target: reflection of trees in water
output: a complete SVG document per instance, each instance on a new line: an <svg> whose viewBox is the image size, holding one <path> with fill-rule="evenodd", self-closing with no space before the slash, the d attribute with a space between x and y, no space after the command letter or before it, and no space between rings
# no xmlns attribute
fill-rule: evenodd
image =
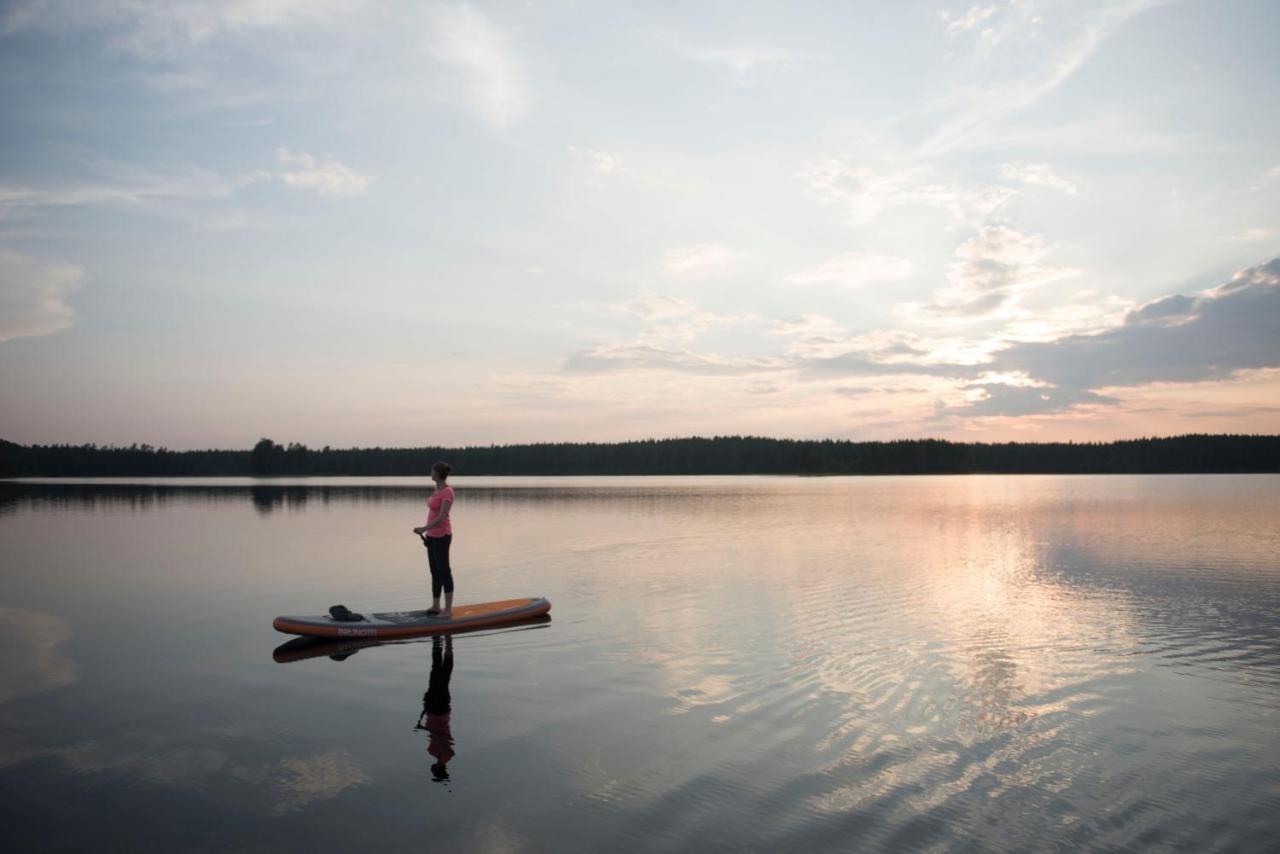
<svg viewBox="0 0 1280 854"><path fill-rule="evenodd" d="M197 504L234 504L248 500L259 514L266 515L278 510L303 510L309 502L403 505L421 505L432 494L431 486L250 483L204 484L45 482L40 483L0 482L0 513L47 509L101 509L145 511L170 505ZM540 506L557 505L623 504L668 507L674 502L682 502L693 508L704 507L707 499L758 498L760 489L741 485L692 486L620 485L609 487L565 486L549 483L521 487L468 485L459 487L469 503L496 505L536 504Z"/></svg>
<svg viewBox="0 0 1280 854"><path fill-rule="evenodd" d="M173 488L138 485L65 484L60 483L42 484L9 483L0 485L0 508L7 513L23 510L92 510L101 509L144 511L182 502L183 494ZM200 497L202 502L231 503L239 499L229 495L210 492Z"/></svg>
<svg viewBox="0 0 1280 854"><path fill-rule="evenodd" d="M310 497L310 491L307 487L295 486L252 486L250 490L250 496L255 509L260 515L267 515L276 510L286 508L293 510L300 510L304 509ZM322 503L328 505L330 498L326 495L321 498Z"/></svg>
<svg viewBox="0 0 1280 854"><path fill-rule="evenodd" d="M257 484L113 484L91 483L12 483L0 483L0 513L14 513L20 510L95 510L100 509L145 511L173 505L204 504L232 505L249 501L259 513L265 515L277 510L303 510L309 502L317 501L326 506L333 502L421 505L431 493L429 488L405 487Z"/></svg>

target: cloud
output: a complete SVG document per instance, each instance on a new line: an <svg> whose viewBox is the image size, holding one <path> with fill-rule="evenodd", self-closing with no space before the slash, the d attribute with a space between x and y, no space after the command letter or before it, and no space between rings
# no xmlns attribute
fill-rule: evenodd
<svg viewBox="0 0 1280 854"><path fill-rule="evenodd" d="M753 75L775 73L788 70L798 58L792 51L770 46L725 46L717 47L684 45L677 48L683 55L701 64L730 71L740 83Z"/></svg>
<svg viewBox="0 0 1280 854"><path fill-rule="evenodd" d="M999 45L1015 35L1033 39L1038 34L1037 29L1044 21L1036 5L1018 0L1011 0L1002 4L972 5L963 14L955 14L944 10L938 15L946 27L948 37L954 40L967 35L973 39L973 55L984 60L989 59Z"/></svg>
<svg viewBox="0 0 1280 854"><path fill-rule="evenodd" d="M809 354L793 363L799 377L808 380L858 376L863 377L885 377L901 375L945 377L950 376L962 376L968 372L949 365L921 364L907 361L897 362L886 362L878 355L846 350L829 355Z"/></svg>
<svg viewBox="0 0 1280 854"><path fill-rule="evenodd" d="M964 147L970 151L1005 151L1013 149L1035 150L1042 154L1077 156L1081 155L1126 157L1182 154L1203 143L1197 136L1185 132L1159 131L1143 126L1134 116L1113 113L1094 115L1081 119L1050 123L1043 120L1032 122L1001 122L999 127L985 127L981 135L966 139Z"/></svg>
<svg viewBox="0 0 1280 854"><path fill-rule="evenodd" d="M209 88L214 79L213 75L197 70L166 70L162 71L139 71L134 78L147 88L157 92L170 93L186 93Z"/></svg>
<svg viewBox="0 0 1280 854"><path fill-rule="evenodd" d="M841 396L853 399L858 399L873 395L920 394L927 394L932 390L921 386L907 386L895 385L893 386L839 386L832 388L833 392Z"/></svg>
<svg viewBox="0 0 1280 854"><path fill-rule="evenodd" d="M708 375L738 375L774 371L787 366L782 360L768 357L753 357L733 358L712 354L698 353L688 349L664 347L638 342L602 343L593 345L570 355L563 366L566 373L600 373L624 370L651 370Z"/></svg>
<svg viewBox="0 0 1280 854"><path fill-rule="evenodd" d="M81 268L62 261L44 261L9 249L0 249L0 342L17 338L49 335L69 328L76 323L76 313L65 300L79 288L83 274Z"/></svg>
<svg viewBox="0 0 1280 854"><path fill-rule="evenodd" d="M616 156L607 152L577 147L571 145L568 150L577 157L584 158L595 172L602 175L612 174L618 167L620 161Z"/></svg>
<svg viewBox="0 0 1280 854"><path fill-rule="evenodd" d="M966 417L1039 415L1067 411L1083 405L1112 405L1118 403L1117 399L1081 389L1017 386L1000 383L985 384L968 384L966 388L979 391L980 395L970 402L959 405L939 405L935 412L935 419L957 414Z"/></svg>
<svg viewBox="0 0 1280 854"><path fill-rule="evenodd" d="M1028 310L1016 304L1009 304L999 317L1004 322L999 335L1007 341L1041 341L1058 339L1069 334L1094 332L1117 325L1123 321L1125 316L1135 305L1134 301L1112 295L1103 297L1088 289L1061 297L1061 301L1047 308Z"/></svg>
<svg viewBox="0 0 1280 854"><path fill-rule="evenodd" d="M831 337L844 335L844 328L832 318L822 315L810 313L798 316L781 319L773 323L768 331L777 335L798 335L807 337L820 336Z"/></svg>
<svg viewBox="0 0 1280 854"><path fill-rule="evenodd" d="M301 189L311 189L328 196L343 197L363 194L372 180L370 177L359 174L334 159L321 160L307 153L293 153L283 146L276 150L280 164L289 168L276 173L280 180L288 186Z"/></svg>
<svg viewBox="0 0 1280 854"><path fill-rule="evenodd" d="M37 188L10 185L0 186L0 211L28 208L110 204L140 205L175 199L212 199L228 197L241 187L264 180L266 173L257 173L236 178L229 178L197 167L175 167L167 171L155 171L128 165L98 161L87 165L96 173L95 179L51 188Z"/></svg>
<svg viewBox="0 0 1280 854"><path fill-rule="evenodd" d="M636 317L644 326L633 340L595 343L572 354L564 363L564 373L595 374L627 370L644 370L716 376L780 371L799 383L826 382L836 378L867 377L893 382L904 377L930 378L950 388L968 388L974 406L980 400L990 400L974 411L1017 404L1027 411L1041 412L1086 403L1106 403L1101 393L1072 393L1018 370L998 368L995 358L1006 348L1032 340L1052 340L1071 330L1121 322L1117 313L1132 303L1104 299L1105 311L1093 304L1069 304L1039 313L1009 310L1001 319L1013 318L1002 332L975 337L923 334L901 329L880 329L852 335L834 317L810 313L776 319L761 331L787 340L780 355L729 357L694 347L697 336L715 324L759 321L754 314L713 314L678 296L645 291L617 303L585 304L593 310ZM990 287L1003 298L1043 281L1075 272L1045 267L1039 260L1043 248L1035 238L994 230L970 241L961 278L969 288ZM1149 306L1134 316L1147 318L1176 311L1174 304ZM1039 389L1035 394L1006 392L1004 386ZM986 253L968 252L980 242ZM1084 290L1075 297L1096 296Z"/></svg>
<svg viewBox="0 0 1280 854"><path fill-rule="evenodd" d="M840 323L824 315L810 313L777 320L766 329L770 334L792 338L785 351L800 375L825 376L839 373L847 366L852 373L863 374L869 371L889 374L905 368L910 373L936 373L940 375L973 378L972 366L986 363L1003 342L996 340L974 341L962 338L918 334L904 329L882 329L850 335Z"/></svg>
<svg viewBox="0 0 1280 854"><path fill-rule="evenodd" d="M962 14L956 15L946 10L942 10L939 14L948 31L953 37L965 31L972 29L988 19L997 12L998 8L996 5L979 6L975 5Z"/></svg>
<svg viewBox="0 0 1280 854"><path fill-rule="evenodd" d="M232 0L228 1L211 3L229 27L281 27L300 23L331 22L352 14L367 4L362 0Z"/></svg>
<svg viewBox="0 0 1280 854"><path fill-rule="evenodd" d="M1105 389L1131 387L1163 382L1191 382L1226 379L1243 370L1280 367L1280 258L1237 273L1229 282L1194 296L1169 295L1130 311L1121 325L1093 334L1074 334L1051 341L1017 343L995 353L987 368L995 371L1018 372L1031 377L1040 387L1016 389L983 384L987 397L965 407L949 407L947 412L970 415L1013 415L1065 410L1080 404L1112 402L1098 392Z"/></svg>
<svg viewBox="0 0 1280 854"><path fill-rule="evenodd" d="M1229 409L1196 411L1180 413L1182 417L1189 418L1237 418L1245 416L1280 414L1280 406L1244 406L1239 408Z"/></svg>
<svg viewBox="0 0 1280 854"><path fill-rule="evenodd" d="M850 225L860 225L871 222L900 192L912 173L898 173L880 174L869 166L853 164L840 158L828 158L808 163L801 176L812 192L825 201L841 203L848 207Z"/></svg>
<svg viewBox="0 0 1280 854"><path fill-rule="evenodd" d="M611 303L580 303L579 307L606 314L620 314L634 317L642 321L642 328L633 344L662 349L677 345L686 346L692 343L701 333L714 326L750 322L757 318L750 312L722 314L702 310L688 300L643 289L630 299Z"/></svg>
<svg viewBox="0 0 1280 854"><path fill-rule="evenodd" d="M850 225L864 225L873 221L885 209L895 206L911 206L932 207L946 211L956 222L978 224L1003 208L1018 192L1003 186L966 183L929 182L925 180L928 170L924 166L886 172L839 158L827 158L810 162L800 175L818 199L847 205Z"/></svg>
<svg viewBox="0 0 1280 854"><path fill-rule="evenodd" d="M743 257L743 253L719 244L699 244L693 246L669 250L663 254L662 268L665 275L682 278L702 278L722 275L732 271Z"/></svg>
<svg viewBox="0 0 1280 854"><path fill-rule="evenodd" d="M1082 9L1064 2L1044 4L1012 3L1006 7L999 23L979 28L974 53L977 64L974 71L978 79L987 76L994 82L970 86L932 106L950 114L930 139L917 152L922 155L935 155L974 143L989 126L1013 112L1031 107L1075 74L1112 34L1134 17L1169 0L1101 0ZM1035 44L1035 49L1013 51L1000 62L991 61L1000 43L1023 47ZM1053 38L1060 39L1057 45L1047 44Z"/></svg>
<svg viewBox="0 0 1280 854"><path fill-rule="evenodd" d="M814 323L806 324L797 323L792 327L797 337L786 350L800 376L808 378L828 377L844 374L865 375L876 374L887 375L901 373L951 375L966 377L973 375L970 365L983 360L988 354L978 354L962 362L963 352L954 340L920 336L904 330L876 330L855 335L840 334L831 328ZM774 329L775 333L786 334L782 329Z"/></svg>
<svg viewBox="0 0 1280 854"><path fill-rule="evenodd" d="M997 185L952 184L941 183L925 185L906 192L898 199L902 203L936 207L949 213L953 220L964 223L977 223L985 220L1005 207L1010 200L1017 195L1019 191Z"/></svg>
<svg viewBox="0 0 1280 854"><path fill-rule="evenodd" d="M229 33L244 30L329 26L348 19L365 3L361 0L179 0L175 2L156 3L133 0L28 0L13 5L0 20L0 33L36 28L58 30L70 28L106 30L113 33L110 43L146 59L164 59L178 57L187 49Z"/></svg>
<svg viewBox="0 0 1280 854"><path fill-rule="evenodd" d="M626 300L613 303L580 304L583 308L608 314L622 314L637 318L643 323L640 332L633 340L617 342L597 342L568 356L563 369L567 373L600 373L617 370L648 369L707 374L747 373L781 367L784 362L775 358L728 358L712 353L697 353L690 347L699 335L713 326L754 322L758 318L752 313L719 314L703 310L686 299L645 290Z"/></svg>
<svg viewBox="0 0 1280 854"><path fill-rule="evenodd" d="M997 353L994 362L997 368L1020 370L1058 386L1081 389L1136 385L1165 381L1186 382L1229 377L1238 370L1280 366L1280 257L1265 264L1238 272L1229 282L1192 297L1175 295L1155 300L1131 312L1121 326L1093 335L1074 335L1054 341L1019 344Z"/></svg>
<svg viewBox="0 0 1280 854"><path fill-rule="evenodd" d="M881 330L847 337L835 321L822 315L804 315L775 322L770 332L796 337L786 354L794 377L805 382L841 377L927 377L964 392L963 402L937 404L933 422L956 418L1042 415L1117 405L1120 401L1111 390L1161 383L1192 383L1245 377L1260 369L1280 369L1280 257L1236 274L1229 282L1194 295L1172 294L1129 309L1118 319L1105 317L1105 329L1061 335L1049 340L1011 342L1007 333L981 341L924 336L905 331ZM990 230L970 241L954 271L957 281L972 292L1005 294L1071 273L1042 265L1043 245L1012 230ZM905 387L899 382L886 388L861 384L835 387L837 394L853 397Z"/></svg>
<svg viewBox="0 0 1280 854"><path fill-rule="evenodd" d="M482 12L468 4L437 4L428 13L427 47L432 56L443 65L457 71L461 79L465 107L498 130L508 129L524 119L530 109L530 95L524 70L510 43L509 36Z"/></svg>
<svg viewBox="0 0 1280 854"><path fill-rule="evenodd" d="M1006 179L1059 190L1068 194L1077 194L1077 184L1055 175L1046 163L1028 163L1020 164L1006 163L1001 166L1001 176Z"/></svg>
<svg viewBox="0 0 1280 854"><path fill-rule="evenodd" d="M785 278L785 283L789 285L835 284L850 288L857 288L873 282L894 281L908 277L913 272L913 265L909 260L894 256L870 252L852 252L837 256L815 267L793 273Z"/></svg>
<svg viewBox="0 0 1280 854"><path fill-rule="evenodd" d="M276 153L278 163L287 168L278 171L262 170L230 176L188 165L179 165L159 170L95 159L82 165L94 175L90 180L49 188L0 185L0 213L31 208L94 205L160 206L179 200L216 200L229 198L244 188L276 180L296 189L310 189L325 195L340 197L359 195L366 190L373 178L359 174L332 158L321 159L306 153L295 153L281 146Z"/></svg>
<svg viewBox="0 0 1280 854"><path fill-rule="evenodd" d="M1231 239L1236 242L1252 242L1277 239L1280 235L1280 231L1270 228L1250 228L1242 232Z"/></svg>
<svg viewBox="0 0 1280 854"><path fill-rule="evenodd" d="M921 307L907 303L908 312L919 307L923 315L954 319L972 318L989 315L1003 308L1025 290L1076 275L1079 270L1046 266L1042 261L1048 250L1039 237L1025 235L1014 229L1001 226L981 228L977 235L962 243L955 251L955 260L948 267L948 285L936 292L932 301Z"/></svg>
<svg viewBox="0 0 1280 854"><path fill-rule="evenodd" d="M698 314L698 309L690 302L681 298L649 291L641 291L633 298L615 303L602 303L594 306L605 312L631 314L649 322L688 317Z"/></svg>
<svg viewBox="0 0 1280 854"><path fill-rule="evenodd" d="M756 395L775 394L779 393L783 390L778 384L765 381L754 381L747 384L744 389L747 394Z"/></svg>
<svg viewBox="0 0 1280 854"><path fill-rule="evenodd" d="M1180 325L1191 321L1194 317L1195 298L1183 295L1170 295L1149 302L1129 312L1125 318L1127 322L1139 324L1157 324Z"/></svg>

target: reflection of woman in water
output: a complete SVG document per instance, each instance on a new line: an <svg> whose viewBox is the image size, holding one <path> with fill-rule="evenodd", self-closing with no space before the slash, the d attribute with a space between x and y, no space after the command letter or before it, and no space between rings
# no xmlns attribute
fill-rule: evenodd
<svg viewBox="0 0 1280 854"><path fill-rule="evenodd" d="M432 655L432 665L428 688L423 697L423 710L415 729L427 730L429 737L428 752L435 760L431 767L434 781L438 782L448 780L447 763L454 757L453 741L450 729L451 706L449 684L453 666L452 637L447 635L442 638L438 636L433 638Z"/></svg>
<svg viewBox="0 0 1280 854"><path fill-rule="evenodd" d="M432 585L433 603L427 614L448 618L452 616L454 586L449 559L449 553L452 537L449 513L454 500L454 490L446 483L451 469L449 463L437 462L432 466L431 477L435 484L435 489L428 503L427 523L423 526L414 528L413 532L423 538L423 543L427 548ZM446 596L444 609L439 608L442 590Z"/></svg>

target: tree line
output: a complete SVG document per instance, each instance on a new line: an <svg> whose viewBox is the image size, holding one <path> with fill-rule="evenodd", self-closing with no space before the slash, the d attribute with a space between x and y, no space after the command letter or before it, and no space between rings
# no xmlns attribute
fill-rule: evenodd
<svg viewBox="0 0 1280 854"><path fill-rule="evenodd" d="M800 440L747 436L728 436L651 439L606 443L541 443L455 447L382 448L314 449L300 443L279 444L264 437L250 450L217 449L176 451L149 445L26 445L0 440L0 477L223 476L351 476L426 475L434 461L445 460L461 475L889 474L998 473L1157 473L1280 472L1280 436L1239 434L1192 434L1102 442L954 442L938 439L910 439L886 441Z"/></svg>

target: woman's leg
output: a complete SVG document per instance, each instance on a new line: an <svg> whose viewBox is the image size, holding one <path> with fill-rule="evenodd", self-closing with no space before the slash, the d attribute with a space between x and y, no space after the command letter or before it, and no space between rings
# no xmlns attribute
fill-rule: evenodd
<svg viewBox="0 0 1280 854"><path fill-rule="evenodd" d="M440 561L437 555L437 538L426 537L428 558L431 579L433 600L432 610L439 612L442 583L439 566Z"/></svg>
<svg viewBox="0 0 1280 854"><path fill-rule="evenodd" d="M438 563L440 575L441 586L445 594L445 606L441 613L442 616L451 616L452 612L454 585L449 557L452 535L450 534L437 538L440 543Z"/></svg>

